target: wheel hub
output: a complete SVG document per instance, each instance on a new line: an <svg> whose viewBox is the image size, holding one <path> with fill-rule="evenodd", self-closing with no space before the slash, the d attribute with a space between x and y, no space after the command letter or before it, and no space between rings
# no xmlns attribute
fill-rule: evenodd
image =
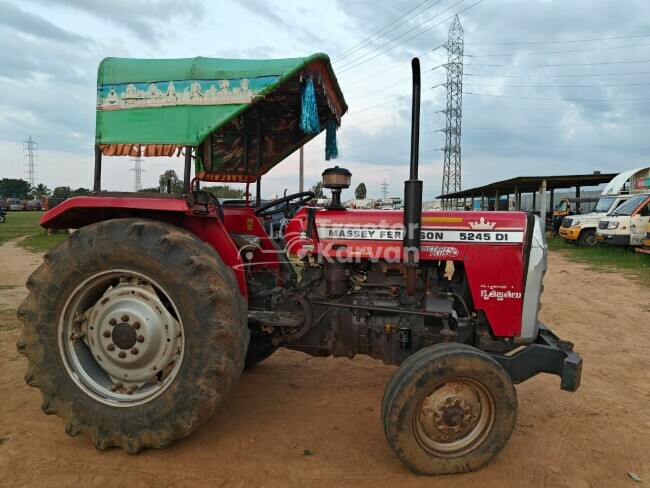
<svg viewBox="0 0 650 488"><path fill-rule="evenodd" d="M458 380L446 381L423 399L414 419L414 431L419 442L426 449L439 455L453 455L473 445L482 442L492 420L493 414L488 396L479 384L474 385L471 380Z"/></svg>
<svg viewBox="0 0 650 488"><path fill-rule="evenodd" d="M135 330L131 324L122 322L115 326L111 335L114 344L119 348L123 350L131 349L135 345L137 338L137 334Z"/></svg>
<svg viewBox="0 0 650 488"><path fill-rule="evenodd" d="M179 358L182 347L182 335L180 325L164 305L154 287L145 280L134 277L122 277L116 285L109 288L93 306L84 313L87 319L84 325L84 342L90 350L98 365L110 378L110 382L103 386L105 390L119 394L131 394L147 383L156 383L156 375Z"/></svg>

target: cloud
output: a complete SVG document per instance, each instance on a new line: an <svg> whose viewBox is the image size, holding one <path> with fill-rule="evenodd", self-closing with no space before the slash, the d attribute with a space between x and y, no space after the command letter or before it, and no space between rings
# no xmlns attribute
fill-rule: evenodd
<svg viewBox="0 0 650 488"><path fill-rule="evenodd" d="M0 25L19 33L27 35L34 38L57 42L87 44L89 40L84 37L71 32L56 25L37 15L27 12L8 2L0 2ZM11 44L3 44L7 49L9 45L17 45L16 38Z"/></svg>
<svg viewBox="0 0 650 488"><path fill-rule="evenodd" d="M178 28L177 21L182 20L192 22L185 25L188 29L192 29L192 24L202 19L206 12L204 3L197 0L185 0L181 2L173 0L76 0L35 0L48 6L61 6L70 8L74 12L83 12L127 30L140 39L152 43L162 38L171 37L176 34L172 30Z"/></svg>

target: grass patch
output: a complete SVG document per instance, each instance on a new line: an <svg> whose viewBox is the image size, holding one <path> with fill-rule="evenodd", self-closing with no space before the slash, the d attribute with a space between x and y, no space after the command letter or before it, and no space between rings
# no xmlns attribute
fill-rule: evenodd
<svg viewBox="0 0 650 488"><path fill-rule="evenodd" d="M564 255L577 262L588 264L594 269L605 272L615 269L635 278L646 284L650 284L650 255L637 252L624 248L600 244L592 248L585 248L569 242L559 237L547 238L549 250L563 253Z"/></svg>
<svg viewBox="0 0 650 488"><path fill-rule="evenodd" d="M38 233L45 232L38 224L43 212L27 211L21 212L7 212L5 223L0 223L0 243L3 243L9 240L20 237Z"/></svg>
<svg viewBox="0 0 650 488"><path fill-rule="evenodd" d="M0 285L0 291L5 290L9 290L13 289L17 287L17 285Z"/></svg>
<svg viewBox="0 0 650 488"><path fill-rule="evenodd" d="M5 440L6 441L10 439L7 437L0 437L0 447L3 443L4 444Z"/></svg>
<svg viewBox="0 0 650 488"><path fill-rule="evenodd" d="M64 240L69 236L64 232L58 232L48 236L42 228L41 232L29 236L18 244L21 246L32 251L42 252L46 251L55 245Z"/></svg>
<svg viewBox="0 0 650 488"><path fill-rule="evenodd" d="M27 236L28 237L19 244L30 251L44 252L67 237L67 233L59 232L48 236L43 228L37 224L44 212L38 212L25 211L21 212L8 212L5 223L0 224L0 244L19 237Z"/></svg>
<svg viewBox="0 0 650 488"><path fill-rule="evenodd" d="M308 449L304 449L303 452L303 456L310 456L314 454L314 452Z"/></svg>

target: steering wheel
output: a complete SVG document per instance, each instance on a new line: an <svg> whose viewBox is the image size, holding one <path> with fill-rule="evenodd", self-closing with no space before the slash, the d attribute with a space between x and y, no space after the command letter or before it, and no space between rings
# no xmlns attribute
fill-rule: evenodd
<svg viewBox="0 0 650 488"><path fill-rule="evenodd" d="M272 201L271 202L256 209L255 214L258 217L265 217L279 213L283 213L287 219L291 218L293 213L293 209L304 205L309 201L315 198L316 194L310 190L289 195L283 197ZM294 200L299 200L290 206L289 203Z"/></svg>

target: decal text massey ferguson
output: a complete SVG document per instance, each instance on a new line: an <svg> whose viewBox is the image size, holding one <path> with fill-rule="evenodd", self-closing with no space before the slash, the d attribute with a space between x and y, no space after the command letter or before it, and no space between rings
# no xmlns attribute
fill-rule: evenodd
<svg viewBox="0 0 650 488"><path fill-rule="evenodd" d="M522 243L524 234L522 230L469 230L421 228L421 241L426 242L438 242L491 243L495 242L506 243ZM374 228L346 226L330 226L318 225L318 235L320 239L370 240L393 241L403 241L403 229L397 228Z"/></svg>

